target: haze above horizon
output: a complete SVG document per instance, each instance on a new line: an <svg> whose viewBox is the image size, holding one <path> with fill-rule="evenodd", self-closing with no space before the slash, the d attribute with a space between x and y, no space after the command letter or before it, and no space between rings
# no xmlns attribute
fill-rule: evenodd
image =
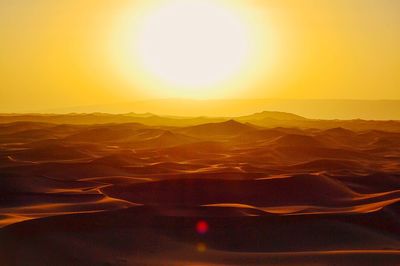
<svg viewBox="0 0 400 266"><path fill-rule="evenodd" d="M391 105L373 103L369 109L366 103L350 106L342 100L336 106L317 99L339 99L390 100L400 99L400 77L398 73L400 58L399 46L400 42L400 2L395 0L304 1L300 4L294 0L281 1L173 0L127 0L116 2L88 0L84 1L17 0L0 2L0 33L2 37L0 44L0 69L2 76L0 87L0 112L16 112L58 110L83 110L98 107L96 111L119 112L115 110L144 111L166 114L211 115L235 115L265 110L285 111L316 118L345 118L398 119L397 108ZM237 102L218 106L192 106L193 100L217 100ZM192 98L177 105L156 106L159 98ZM148 103L135 108L118 107L118 103L136 103L140 101ZM260 102L273 98L282 100L268 100L268 105ZM307 106L306 101L319 104ZM115 106L108 109L103 106Z"/></svg>

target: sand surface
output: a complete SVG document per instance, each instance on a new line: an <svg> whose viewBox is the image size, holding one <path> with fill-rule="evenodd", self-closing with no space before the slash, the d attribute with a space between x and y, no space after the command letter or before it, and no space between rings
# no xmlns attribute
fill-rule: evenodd
<svg viewBox="0 0 400 266"><path fill-rule="evenodd" d="M88 125L76 125L33 122L17 122L0 124L0 265L9 265L400 265L400 134L397 123L393 130L382 130L373 126L369 129L272 127L268 128L230 120L222 122L177 127L167 126L151 126L138 123L123 123Z"/></svg>

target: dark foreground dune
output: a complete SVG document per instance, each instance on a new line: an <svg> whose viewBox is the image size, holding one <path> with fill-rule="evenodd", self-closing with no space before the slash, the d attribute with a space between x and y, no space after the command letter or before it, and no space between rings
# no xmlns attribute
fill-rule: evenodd
<svg viewBox="0 0 400 266"><path fill-rule="evenodd" d="M230 120L216 123L176 127L168 126L152 126L136 123L76 125L35 122L0 123L0 265L9 265L400 265L400 134L398 122L392 121L393 130L377 128L376 123L364 121L364 128L359 130L344 128L326 128L326 121L321 128L265 127Z"/></svg>

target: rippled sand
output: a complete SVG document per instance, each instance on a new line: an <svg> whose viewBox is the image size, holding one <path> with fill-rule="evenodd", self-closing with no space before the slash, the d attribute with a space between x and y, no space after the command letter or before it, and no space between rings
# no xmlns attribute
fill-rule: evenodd
<svg viewBox="0 0 400 266"><path fill-rule="evenodd" d="M278 128L265 128L230 120L225 122L182 127L151 126L135 123L95 125L62 125L46 123L23 122L0 124L0 235L0 265L65 265L400 265L400 132L375 129L353 131L342 128L318 129ZM200 221L204 225L200 231L196 227Z"/></svg>

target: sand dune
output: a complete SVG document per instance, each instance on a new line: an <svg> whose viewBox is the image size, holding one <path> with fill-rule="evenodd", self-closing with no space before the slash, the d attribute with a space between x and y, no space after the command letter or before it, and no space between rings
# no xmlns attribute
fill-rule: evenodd
<svg viewBox="0 0 400 266"><path fill-rule="evenodd" d="M394 236L395 232L382 230L374 222L384 221L387 228L398 223L382 212L378 212L361 216L330 216L329 220L323 216L232 216L228 214L236 208L222 210L218 207L218 212L226 215L220 216L206 217L210 230L205 236L199 235L194 230L197 221L205 216L179 216L161 215L156 209L145 207L135 207L124 210L96 213L62 216L33 220L7 227L0 232L0 253L4 262L11 265L18 264L28 259L34 265L82 265L86 264L99 265L106 263L113 265L159 265L166 262L170 265L314 265L381 265L396 265L400 257L398 250L399 242ZM212 212L213 207L204 207L196 213Z"/></svg>
<svg viewBox="0 0 400 266"><path fill-rule="evenodd" d="M228 120L228 121L217 123L211 123L198 125L185 128L182 129L183 132L190 135L207 137L206 136L229 136L236 135L240 133L252 130L254 128L250 125L246 125L241 123L234 120Z"/></svg>
<svg viewBox="0 0 400 266"><path fill-rule="evenodd" d="M272 144L278 146L282 146L286 147L289 146L294 148L309 147L318 147L322 146L322 144L312 136L301 135L291 134L285 134L274 141Z"/></svg>
<svg viewBox="0 0 400 266"><path fill-rule="evenodd" d="M360 122L354 120L355 126L326 128L325 124L314 128L278 127L263 128L259 124L270 114L262 113L254 116L189 126L173 127L168 124L158 126L135 123L75 125L32 122L17 122L0 125L0 228L0 255L2 264L9 265L55 265L159 265L166 261L171 265L397 265L400 260L400 134L395 126L391 131L382 130L375 122L363 122L364 129L356 130ZM202 233L196 233L196 222L206 220L209 229ZM282 114L280 119L287 119L303 123L308 119ZM249 118L258 123L258 127L248 123ZM104 116L104 121L110 121L113 116ZM85 116L85 121L93 118Z"/></svg>

